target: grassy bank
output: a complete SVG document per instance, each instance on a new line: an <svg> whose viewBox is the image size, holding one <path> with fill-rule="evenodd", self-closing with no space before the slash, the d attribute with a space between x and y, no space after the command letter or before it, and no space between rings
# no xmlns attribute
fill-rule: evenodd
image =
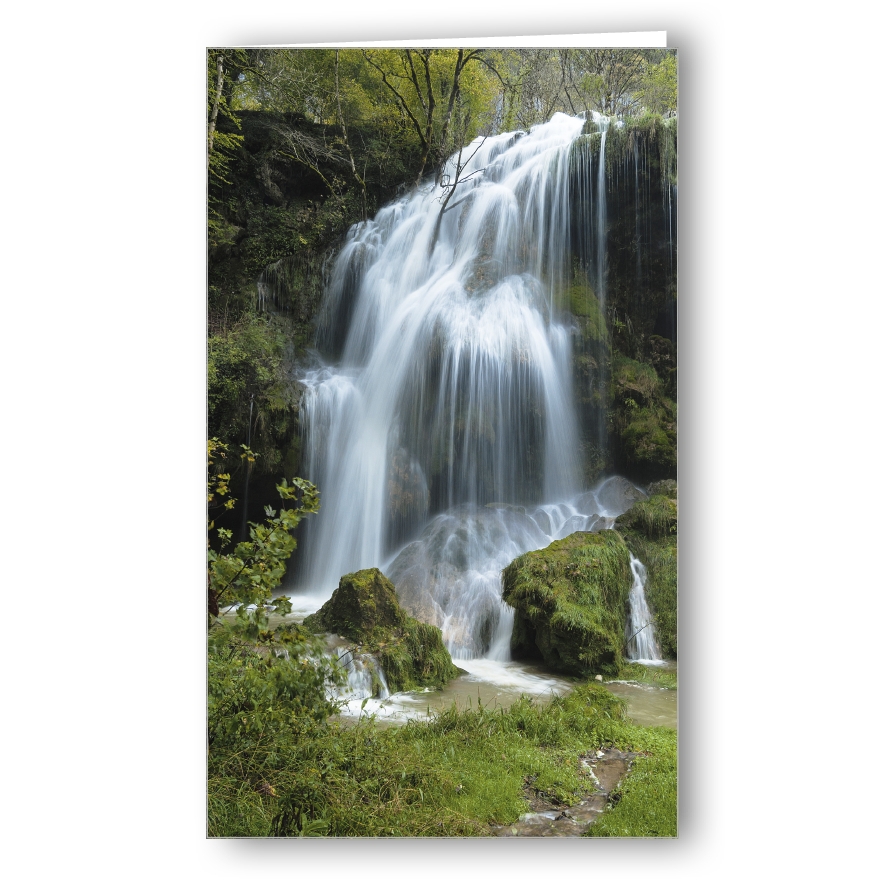
<svg viewBox="0 0 886 886"><path fill-rule="evenodd" d="M676 732L670 729L637 727L625 720L623 702L597 685L580 685L569 695L540 705L524 698L507 709L473 706L465 710L449 709L428 722L412 722L402 727L380 730L366 720L353 727L334 723L306 724L304 731L260 737L248 745L211 749L209 760L209 836L312 836L441 837L486 835L489 825L513 823L528 808L522 792L527 784L566 805L593 791L587 769L581 766L577 755L605 746L650 754L636 759L632 773L622 784L616 803L593 827L590 836L676 836Z"/></svg>

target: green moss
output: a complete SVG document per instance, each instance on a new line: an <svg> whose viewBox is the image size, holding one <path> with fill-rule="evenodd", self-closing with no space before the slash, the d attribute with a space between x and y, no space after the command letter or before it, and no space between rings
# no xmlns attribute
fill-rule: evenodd
<svg viewBox="0 0 886 886"><path fill-rule="evenodd" d="M440 628L414 620L401 608L393 585L376 567L343 576L337 589L320 610L305 619L304 625L312 631L336 633L359 646L362 651L373 653L382 669L391 693L425 687L440 687L460 673L444 645Z"/></svg>
<svg viewBox="0 0 886 886"><path fill-rule="evenodd" d="M337 589L319 611L305 619L305 625L313 630L318 629L335 633L355 642L366 644L386 639L391 630L402 630L406 625L407 614L400 606L393 584L376 567L343 576Z"/></svg>
<svg viewBox="0 0 886 886"><path fill-rule="evenodd" d="M611 383L613 388L612 394L614 400L633 400L636 404L645 405L652 404L659 399L661 380L652 366L632 359L617 351L613 354Z"/></svg>
<svg viewBox="0 0 886 886"><path fill-rule="evenodd" d="M608 345L609 338L605 315L601 307L599 299L589 281L585 270L577 263L573 267L572 279L560 293L556 300L561 310L571 313L577 322L581 332L581 336L584 341Z"/></svg>
<svg viewBox="0 0 886 886"><path fill-rule="evenodd" d="M623 636L628 595L631 584L628 550L617 532L604 531L600 533L576 533L541 550L527 553L513 561L502 573L503 599L516 610L512 644L515 654L540 655L548 666L559 671L580 676L590 676L599 673L615 677L622 663Z"/></svg>
<svg viewBox="0 0 886 886"><path fill-rule="evenodd" d="M651 365L637 361L617 351L613 354L610 390L613 403L612 428L617 438L620 458L624 468L639 476L659 475L675 473L677 461L677 429L676 404L667 395L667 383L662 380Z"/></svg>
<svg viewBox="0 0 886 886"><path fill-rule="evenodd" d="M391 692L404 691L426 687L439 688L463 672L453 664L451 657L443 642L441 629L407 617L406 626L400 637L395 639L375 654L385 674Z"/></svg>

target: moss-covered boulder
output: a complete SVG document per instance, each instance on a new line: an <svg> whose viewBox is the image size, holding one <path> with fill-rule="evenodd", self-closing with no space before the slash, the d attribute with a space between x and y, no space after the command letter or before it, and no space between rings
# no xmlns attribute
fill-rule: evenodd
<svg viewBox="0 0 886 886"><path fill-rule="evenodd" d="M511 649L516 656L541 657L549 668L585 678L596 674L617 675L623 661L624 634L631 580L629 551L618 533L606 530L598 533L577 532L540 550L527 553L514 560L502 573L503 599L516 610Z"/></svg>
<svg viewBox="0 0 886 886"><path fill-rule="evenodd" d="M678 514L676 500L665 495L654 495L647 500L638 502L617 518L614 527L624 532L631 531L653 541L676 535Z"/></svg>
<svg viewBox="0 0 886 886"><path fill-rule="evenodd" d="M317 612L305 619L304 625L312 631L336 633L360 647L361 651L372 652L383 671L391 693L425 687L440 687L460 673L444 645L440 628L412 619L400 605L394 586L378 568L372 568L343 576L329 601Z"/></svg>
<svg viewBox="0 0 886 886"><path fill-rule="evenodd" d="M655 634L662 653L668 659L677 658L678 571L677 538L678 511L676 481L670 480L651 484L649 490L652 495L647 501L639 502L615 520L615 529L621 533L629 549L646 567L645 596L653 617Z"/></svg>

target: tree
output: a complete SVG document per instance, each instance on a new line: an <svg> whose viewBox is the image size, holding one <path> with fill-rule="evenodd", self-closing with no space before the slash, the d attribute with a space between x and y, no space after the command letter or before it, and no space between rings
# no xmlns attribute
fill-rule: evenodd
<svg viewBox="0 0 886 886"><path fill-rule="evenodd" d="M352 150L348 139L347 128L342 111L341 100L341 93L339 83L339 49L335 50L335 87L338 116L342 132L343 142L347 151L352 175L360 190L363 221L368 221L366 186L364 180L357 171Z"/></svg>
<svg viewBox="0 0 886 886"><path fill-rule="evenodd" d="M666 117L676 115L678 105L678 71L677 56L675 51L669 50L661 61L648 67L641 81L639 92L639 98L645 108L650 111Z"/></svg>
<svg viewBox="0 0 886 886"><path fill-rule="evenodd" d="M224 181L231 153L242 143L242 137L239 133L240 121L232 109L230 100L233 87L243 69L248 63L244 51L239 49L215 48L207 52L207 91L208 95L207 108L208 120L207 143L207 164L210 180L214 177ZM219 128L220 119L225 119L236 132L224 131Z"/></svg>
<svg viewBox="0 0 886 886"><path fill-rule="evenodd" d="M452 167L453 171L451 176L443 170L439 177L439 184L443 191L443 195L440 199L441 207L436 220L433 234L429 241L428 250L432 250L438 236L444 213L460 203L461 199L449 205L458 185L468 181L481 170L476 170L462 177L462 174L471 160L486 140L486 135L479 139L475 147L465 157L465 150L464 143L466 139L463 134L457 155L453 159ZM462 132L466 133L469 123L469 118L466 118L462 125Z"/></svg>
<svg viewBox="0 0 886 886"><path fill-rule="evenodd" d="M485 57L485 49L406 49L387 50L384 56L378 51L363 50L363 55L369 65L377 71L382 81L395 98L404 116L408 121L421 146L421 158L417 179L420 181L428 162L434 165L435 183L439 183L444 162L453 148L450 138L450 126L456 104L462 93L468 67L473 61L475 67Z"/></svg>
<svg viewBox="0 0 886 886"><path fill-rule="evenodd" d="M230 184L228 177L231 161L243 144L240 119L232 107L231 96L243 70L248 69L248 57L244 50L228 48L210 48L207 53L207 116L208 240L211 249L227 240L228 230L224 220L224 187Z"/></svg>
<svg viewBox="0 0 886 886"><path fill-rule="evenodd" d="M267 520L262 524L250 523L249 540L239 543L229 554L221 551L231 543L231 530L217 528L211 512L208 522L208 546L209 692L208 737L210 749L253 742L258 736L303 729L307 725L321 721L338 709L326 696L327 684L340 680L336 665L321 655L320 642L299 625L283 624L271 629L268 615L284 616L291 612L291 601L285 596L273 598L272 593L282 582L287 562L297 544L291 533L304 517L319 510L319 496L314 485L297 478L290 484L285 480L276 488L284 502L295 502L294 507L266 508ZM229 494L230 472L223 469L229 458L227 447L215 438L208 442L209 467L208 500L210 512L231 510L234 501ZM240 458L252 462L256 456L244 445ZM211 546L215 532L216 547Z"/></svg>
<svg viewBox="0 0 886 886"><path fill-rule="evenodd" d="M629 115L635 113L639 108L639 101L636 94L648 62L648 50L607 48L592 50L584 56L583 63L592 74L596 75L598 92L595 109L608 116Z"/></svg>

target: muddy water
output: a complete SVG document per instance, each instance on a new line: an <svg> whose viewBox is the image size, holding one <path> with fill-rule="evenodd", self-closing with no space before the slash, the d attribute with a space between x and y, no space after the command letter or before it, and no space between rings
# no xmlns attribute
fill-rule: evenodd
<svg viewBox="0 0 886 886"><path fill-rule="evenodd" d="M634 723L644 726L666 726L674 729L678 729L678 690L662 688L654 685L631 682L612 681L605 683L606 688L623 699L627 704L627 715Z"/></svg>
<svg viewBox="0 0 886 886"><path fill-rule="evenodd" d="M467 673L453 680L442 690L427 690L411 693L398 693L384 700L355 698L347 699L341 713L342 719L353 720L361 716L374 715L379 726L399 725L410 719L425 719L456 704L460 709L471 707L508 707L524 694L540 701L569 692L576 681L532 664L475 659L454 661ZM627 705L627 715L636 725L678 728L678 690L662 688L656 684L631 681L603 681L606 688L623 699ZM272 626L283 621L302 621L305 616L319 608L323 601L301 595L293 599L293 613L285 619L270 618ZM658 670L677 675L677 662L668 662L662 667L648 667L649 675Z"/></svg>
<svg viewBox="0 0 886 886"><path fill-rule="evenodd" d="M525 694L542 702L554 695L566 695L576 683L572 679L552 674L539 667L515 662L504 663L481 659L455 662L468 673L453 680L442 690L428 690L412 693L398 693L383 701L370 698L362 709L363 715L375 714L379 725L394 725L410 719L424 719L455 704L461 709L472 707L508 707ZM640 683L612 681L604 683L605 687L626 701L628 718L639 725L677 727L677 711L678 691ZM349 700L342 714L345 719L360 717L364 699Z"/></svg>

